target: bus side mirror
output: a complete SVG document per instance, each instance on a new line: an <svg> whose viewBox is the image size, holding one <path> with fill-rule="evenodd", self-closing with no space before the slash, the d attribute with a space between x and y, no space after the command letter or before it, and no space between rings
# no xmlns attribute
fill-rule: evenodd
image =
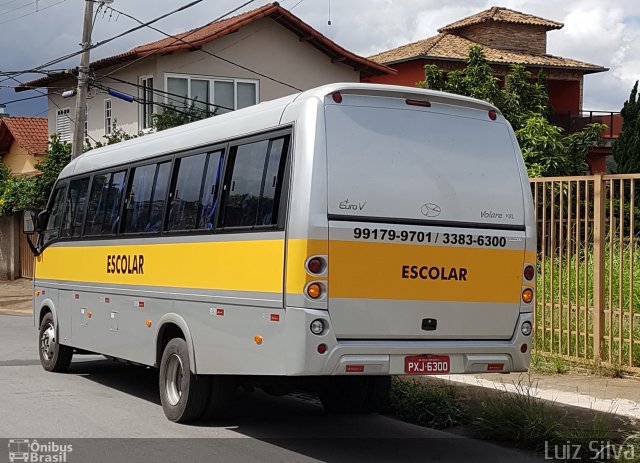
<svg viewBox="0 0 640 463"><path fill-rule="evenodd" d="M27 235L33 235L35 231L35 213L32 211L24 211L23 216L23 233Z"/></svg>
<svg viewBox="0 0 640 463"><path fill-rule="evenodd" d="M49 211L45 210L42 210L38 215L36 221L35 230L39 233L43 232L46 228L47 223L49 218Z"/></svg>

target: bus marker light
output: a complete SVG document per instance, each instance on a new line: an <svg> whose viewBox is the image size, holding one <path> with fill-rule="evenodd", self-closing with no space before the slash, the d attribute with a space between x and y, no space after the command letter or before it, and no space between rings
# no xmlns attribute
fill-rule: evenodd
<svg viewBox="0 0 640 463"><path fill-rule="evenodd" d="M360 373L364 372L364 365L346 365L345 370L348 373Z"/></svg>
<svg viewBox="0 0 640 463"><path fill-rule="evenodd" d="M490 363L488 364L487 365L487 371L503 371L504 367L504 364L502 363Z"/></svg>
<svg viewBox="0 0 640 463"><path fill-rule="evenodd" d="M335 103L341 103L343 99L341 93L339 92L336 92L332 93L332 98Z"/></svg>
<svg viewBox="0 0 640 463"><path fill-rule="evenodd" d="M254 340L257 345L261 345L263 342L263 337L259 335L255 335L257 336L254 336Z"/></svg>
<svg viewBox="0 0 640 463"><path fill-rule="evenodd" d="M405 101L407 105L419 106L424 107L431 107L431 103L429 101L423 100L410 99L406 99Z"/></svg>
<svg viewBox="0 0 640 463"><path fill-rule="evenodd" d="M36 290L34 292L35 296L39 296L40 295L40 291Z"/></svg>
<svg viewBox="0 0 640 463"><path fill-rule="evenodd" d="M322 294L322 289L319 283L311 283L307 288L307 295L312 299L318 299Z"/></svg>
<svg viewBox="0 0 640 463"><path fill-rule="evenodd" d="M317 346L317 349L318 353L323 354L327 351L328 348L326 344L322 343Z"/></svg>
<svg viewBox="0 0 640 463"><path fill-rule="evenodd" d="M219 316L224 316L225 312L224 309L220 308L217 308L216 311L216 315Z"/></svg>
<svg viewBox="0 0 640 463"><path fill-rule="evenodd" d="M280 320L280 315L278 314L270 314L270 320L272 321L279 322Z"/></svg>
<svg viewBox="0 0 640 463"><path fill-rule="evenodd" d="M148 319L147 321L146 319L146 326L150 328L152 325L152 321Z"/></svg>
<svg viewBox="0 0 640 463"><path fill-rule="evenodd" d="M80 298L80 296L77 292L76 294L75 292L74 297L76 300Z"/></svg>
<svg viewBox="0 0 640 463"><path fill-rule="evenodd" d="M525 288L522 293L522 301L528 304L532 302L533 300L534 295L533 290L532 288Z"/></svg>
<svg viewBox="0 0 640 463"><path fill-rule="evenodd" d="M104 299L104 303L107 304L111 303L110 302L110 298L109 297L105 297Z"/></svg>
<svg viewBox="0 0 640 463"><path fill-rule="evenodd" d="M523 354L527 352L528 348L527 344L525 343L526 344L522 344L520 350L522 354L523 352Z"/></svg>
<svg viewBox="0 0 640 463"><path fill-rule="evenodd" d="M497 115L496 111L492 110L491 109L488 113L490 120L495 121L497 119Z"/></svg>
<svg viewBox="0 0 640 463"><path fill-rule="evenodd" d="M92 313L91 311L87 311L86 314L86 315L88 318L92 318Z"/></svg>

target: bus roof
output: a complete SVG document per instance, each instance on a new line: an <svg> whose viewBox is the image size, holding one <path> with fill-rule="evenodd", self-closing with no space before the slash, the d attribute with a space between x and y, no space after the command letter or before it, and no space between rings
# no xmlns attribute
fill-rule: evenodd
<svg viewBox="0 0 640 463"><path fill-rule="evenodd" d="M475 109L498 110L487 102L472 98L431 90L391 85L360 83L336 83L326 85L238 110L180 126L89 151L69 163L60 174L62 178L140 161L160 155L192 149L211 144L218 140L223 141L264 131L280 126L283 113L290 102L316 99L322 102L325 96L337 92L349 94L403 98L428 97L429 101Z"/></svg>

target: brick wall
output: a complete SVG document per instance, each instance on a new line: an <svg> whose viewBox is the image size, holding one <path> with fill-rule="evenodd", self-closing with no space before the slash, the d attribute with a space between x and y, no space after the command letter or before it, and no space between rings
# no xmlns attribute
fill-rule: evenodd
<svg viewBox="0 0 640 463"><path fill-rule="evenodd" d="M511 49L520 50L537 53L546 53L546 30L544 27L527 25L500 23L491 21L467 27L453 32L471 40L492 47L502 49Z"/></svg>

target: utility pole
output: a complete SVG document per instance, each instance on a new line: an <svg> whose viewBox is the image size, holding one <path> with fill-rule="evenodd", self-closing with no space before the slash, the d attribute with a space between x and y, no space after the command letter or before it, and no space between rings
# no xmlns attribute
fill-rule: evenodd
<svg viewBox="0 0 640 463"><path fill-rule="evenodd" d="M78 69L76 102L75 113L75 123L72 147L72 159L77 157L83 153L84 139L84 128L86 120L86 103L88 91L91 39L93 16L93 6L94 0L85 0L85 5L84 20L81 46L83 51L81 55L81 61Z"/></svg>

